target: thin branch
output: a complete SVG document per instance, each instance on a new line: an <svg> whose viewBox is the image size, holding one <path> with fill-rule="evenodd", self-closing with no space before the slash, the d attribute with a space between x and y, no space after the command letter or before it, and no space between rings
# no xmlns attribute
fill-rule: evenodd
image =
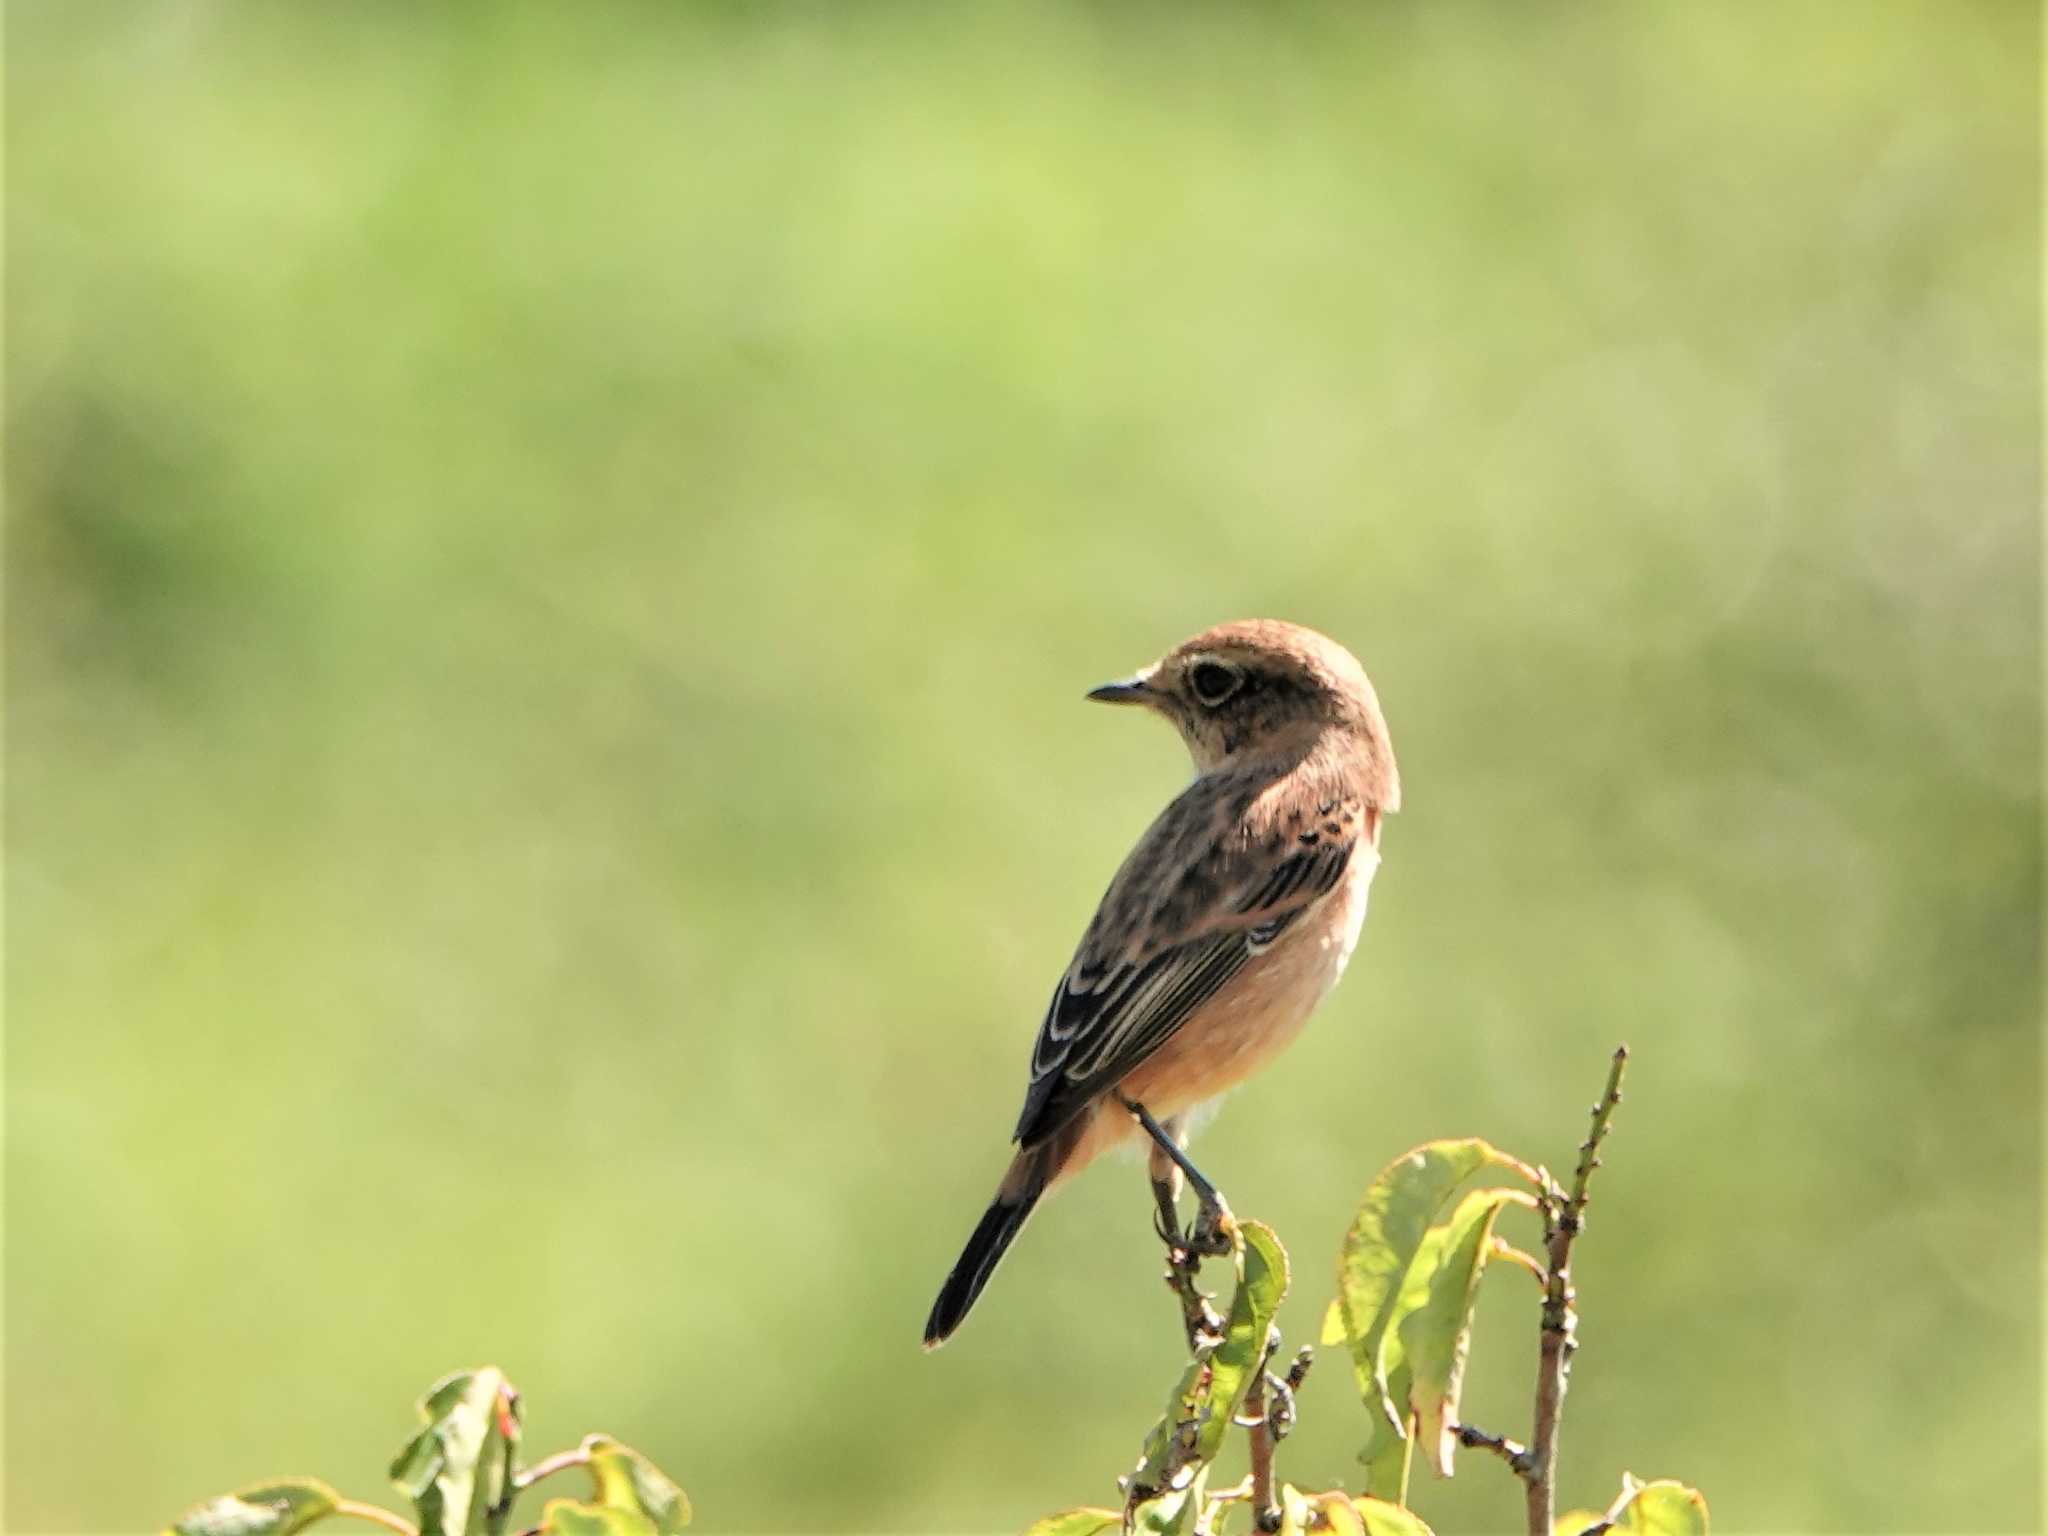
<svg viewBox="0 0 2048 1536"><path fill-rule="evenodd" d="M401 1536L420 1536L417 1527L396 1514L377 1505L344 1498L337 1501L333 1513L343 1517L354 1518L379 1525Z"/></svg>
<svg viewBox="0 0 2048 1536"><path fill-rule="evenodd" d="M1488 1451L1502 1459L1511 1472L1526 1483L1532 1479L1535 1471L1533 1458L1529 1450L1509 1438L1493 1435L1472 1425L1458 1424L1448 1426L1463 1447Z"/></svg>
<svg viewBox="0 0 2048 1536"><path fill-rule="evenodd" d="M1581 1532L1576 1536L1604 1536L1612 1530L1626 1508L1640 1490L1630 1484L1630 1480L1624 1478L1624 1485L1620 1493L1598 1521Z"/></svg>
<svg viewBox="0 0 2048 1536"><path fill-rule="evenodd" d="M1591 1108L1592 1122L1589 1137L1581 1146L1567 1218L1572 1232L1576 1234L1588 1201L1588 1191L1591 1175L1601 1165L1598 1153L1610 1128L1613 1116L1622 1101L1621 1084L1628 1060L1628 1047L1624 1044L1617 1047L1614 1053L1606 1086L1601 1099Z"/></svg>
<svg viewBox="0 0 2048 1536"><path fill-rule="evenodd" d="M1303 1345L1284 1378L1267 1375L1272 1401L1268 1414L1273 1439L1277 1443L1292 1432L1298 1415L1298 1394L1314 1361L1314 1346Z"/></svg>
<svg viewBox="0 0 2048 1536"><path fill-rule="evenodd" d="M1245 1394L1241 1420L1249 1425L1249 1456L1254 1528L1262 1534L1280 1531L1285 1518L1276 1495L1273 1466L1275 1445L1280 1435L1275 1433L1274 1412L1279 1394L1269 1399L1267 1366L1282 1340L1279 1328L1270 1325L1266 1343ZM1277 1380L1272 1383L1281 1393L1289 1390ZM1291 1393L1287 1394L1289 1413L1292 1409Z"/></svg>
<svg viewBox="0 0 2048 1536"><path fill-rule="evenodd" d="M1575 1293L1570 1272L1573 1243L1583 1227L1591 1174L1600 1164L1599 1152L1622 1096L1621 1085L1628 1058L1626 1045L1616 1048L1602 1097L1592 1108L1590 1133L1582 1145L1569 1194L1545 1176L1544 1212L1548 1279L1544 1298L1532 1444L1526 1453L1532 1463L1525 1496L1528 1536L1552 1536L1554 1517L1554 1487L1559 1421L1576 1341Z"/></svg>
<svg viewBox="0 0 2048 1536"><path fill-rule="evenodd" d="M1208 1501L1213 1504L1227 1504L1247 1501L1251 1496L1251 1480L1247 1477L1238 1482L1221 1489L1210 1489L1207 1494Z"/></svg>
<svg viewBox="0 0 2048 1536"><path fill-rule="evenodd" d="M515 1474L510 1484L515 1492L523 1491L545 1478L568 1468L588 1465L591 1453L585 1448L580 1446L550 1456Z"/></svg>
<svg viewBox="0 0 2048 1536"><path fill-rule="evenodd" d="M1264 1373L1259 1372L1246 1391L1245 1404L1247 1412L1257 1412L1258 1422L1249 1432L1249 1456L1252 1491L1251 1503L1255 1530L1266 1533L1277 1532L1281 1527L1284 1517L1275 1497L1273 1461L1274 1443L1266 1416Z"/></svg>
<svg viewBox="0 0 2048 1536"><path fill-rule="evenodd" d="M1538 1285L1547 1288L1548 1276L1541 1262L1532 1255L1496 1235L1490 1243L1490 1254L1494 1258L1513 1263L1530 1274Z"/></svg>
<svg viewBox="0 0 2048 1536"><path fill-rule="evenodd" d="M1219 1343L1224 1335L1225 1321L1210 1303L1210 1295L1201 1290L1197 1282L1202 1258L1191 1248L1176 1237L1163 1237L1167 1247L1165 1280L1179 1302L1187 1344L1191 1354Z"/></svg>

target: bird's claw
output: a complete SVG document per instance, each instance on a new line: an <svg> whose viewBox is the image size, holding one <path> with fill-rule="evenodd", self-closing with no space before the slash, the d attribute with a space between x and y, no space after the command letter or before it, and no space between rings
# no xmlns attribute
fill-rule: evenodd
<svg viewBox="0 0 2048 1536"><path fill-rule="evenodd" d="M1236 1226L1234 1217L1220 1197L1212 1202L1205 1200L1186 1236L1185 1244L1191 1253L1206 1257L1227 1257L1234 1251Z"/></svg>

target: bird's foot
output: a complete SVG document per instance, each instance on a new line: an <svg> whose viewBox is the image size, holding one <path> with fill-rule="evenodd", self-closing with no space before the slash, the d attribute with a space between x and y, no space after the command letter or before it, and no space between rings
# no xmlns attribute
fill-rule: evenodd
<svg viewBox="0 0 2048 1536"><path fill-rule="evenodd" d="M1236 1245L1236 1224L1234 1216L1220 1194L1212 1190L1202 1201L1195 1219L1186 1236L1185 1244L1192 1253L1207 1257L1225 1257L1233 1253Z"/></svg>
<svg viewBox="0 0 2048 1536"><path fill-rule="evenodd" d="M1163 1214L1155 1218L1154 1226L1166 1249L1165 1282L1180 1302L1186 1339L1191 1353L1216 1344L1225 1336L1225 1320L1211 1304L1212 1296L1199 1288L1198 1279L1202 1258L1231 1251L1228 1236L1221 1236L1222 1248L1215 1247L1219 1235L1213 1227L1205 1232L1201 1216L1186 1235L1178 1231ZM1227 1222L1227 1209L1222 1214Z"/></svg>

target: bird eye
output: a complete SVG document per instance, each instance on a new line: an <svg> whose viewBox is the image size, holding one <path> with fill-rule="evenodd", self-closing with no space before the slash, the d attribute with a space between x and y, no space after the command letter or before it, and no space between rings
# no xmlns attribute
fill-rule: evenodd
<svg viewBox="0 0 2048 1536"><path fill-rule="evenodd" d="M1196 664L1189 673L1190 686L1197 700L1206 707L1215 707L1236 691L1242 683L1242 674L1235 668L1213 661L1203 661Z"/></svg>

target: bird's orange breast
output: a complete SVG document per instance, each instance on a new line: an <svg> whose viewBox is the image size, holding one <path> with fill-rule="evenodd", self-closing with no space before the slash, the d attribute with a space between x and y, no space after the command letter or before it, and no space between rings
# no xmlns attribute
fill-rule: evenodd
<svg viewBox="0 0 2048 1536"><path fill-rule="evenodd" d="M1118 1084L1118 1092L1139 1103L1163 1121L1230 1090L1251 1076L1294 1040L1320 1002L1342 975L1360 934L1378 853L1369 843L1361 845L1343 881L1201 1007L1157 1051ZM1091 1110L1091 1121L1057 1178L1062 1183L1107 1148L1141 1133L1132 1118L1106 1097Z"/></svg>

